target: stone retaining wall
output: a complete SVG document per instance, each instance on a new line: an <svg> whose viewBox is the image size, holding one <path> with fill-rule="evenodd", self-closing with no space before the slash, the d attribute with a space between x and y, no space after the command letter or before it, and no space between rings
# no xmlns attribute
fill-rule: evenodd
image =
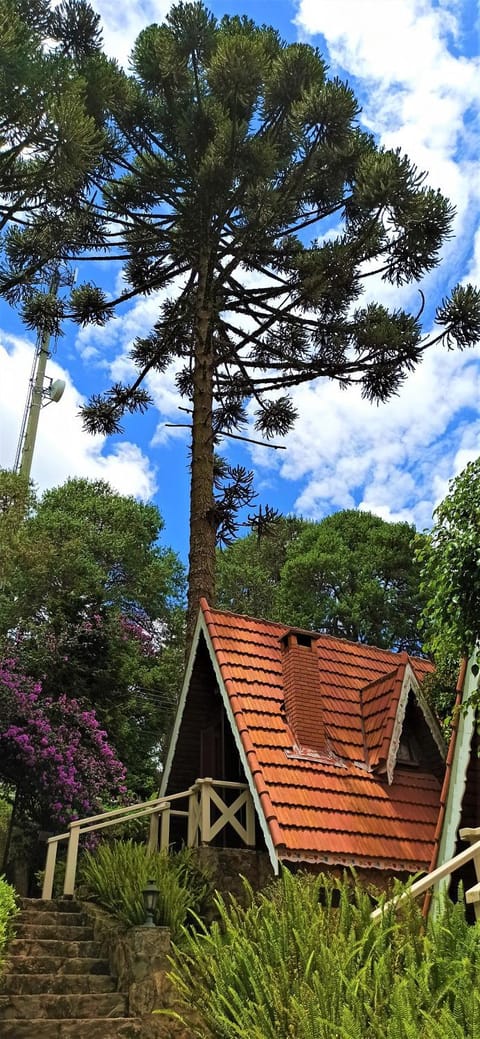
<svg viewBox="0 0 480 1039"><path fill-rule="evenodd" d="M243 903L244 897L244 886L242 878L246 879L254 891L263 889L267 883L273 879L274 875L270 859L267 853L245 848L218 848L210 846L200 846L194 850L200 865L207 869L212 879L213 887L224 896L231 895Z"/></svg>
<svg viewBox="0 0 480 1039"><path fill-rule="evenodd" d="M142 1039L193 1039L193 1032L170 1014L152 1014L153 1010L183 1011L167 975L170 968L168 958L171 946L170 929L163 927L134 927L128 929L93 903L83 902L82 908L93 928L95 941L100 942L102 955L109 961L112 974L116 978L117 990L126 993L128 1002L128 1014L142 1019Z"/></svg>

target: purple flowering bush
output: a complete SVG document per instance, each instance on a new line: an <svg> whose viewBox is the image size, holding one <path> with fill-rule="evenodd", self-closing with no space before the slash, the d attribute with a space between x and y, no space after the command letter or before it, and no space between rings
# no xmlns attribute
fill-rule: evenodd
<svg viewBox="0 0 480 1039"><path fill-rule="evenodd" d="M102 730L93 710L84 708L79 701L62 694L55 699L42 696L41 685L20 672L14 660L5 660L0 665L0 773L17 787L22 803L36 820L47 826L67 824L73 818L83 817L101 810L104 804L123 800L126 792L124 767L109 744L106 732Z"/></svg>

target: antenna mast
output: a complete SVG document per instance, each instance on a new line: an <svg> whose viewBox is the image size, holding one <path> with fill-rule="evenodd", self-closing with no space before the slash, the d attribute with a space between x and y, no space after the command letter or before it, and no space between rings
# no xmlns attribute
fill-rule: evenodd
<svg viewBox="0 0 480 1039"><path fill-rule="evenodd" d="M46 330L38 334L26 401L25 405L15 459L14 470L28 481L30 476L39 418L43 397L45 393L44 388L46 365L49 355L50 333ZM57 272L52 278L50 285L50 294L56 294L59 286L59 276ZM57 393L55 397L49 394L51 399L59 400L64 388L64 384L57 386ZM58 380L59 385L62 380Z"/></svg>

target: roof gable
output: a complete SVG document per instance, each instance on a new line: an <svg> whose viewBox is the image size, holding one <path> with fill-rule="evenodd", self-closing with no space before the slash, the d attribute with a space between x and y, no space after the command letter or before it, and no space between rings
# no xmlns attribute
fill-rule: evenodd
<svg viewBox="0 0 480 1039"><path fill-rule="evenodd" d="M402 668L399 667L367 684L360 692L360 698L365 736L365 743L368 765L373 769L379 769L386 764L390 748L393 728L401 692L402 680Z"/></svg>

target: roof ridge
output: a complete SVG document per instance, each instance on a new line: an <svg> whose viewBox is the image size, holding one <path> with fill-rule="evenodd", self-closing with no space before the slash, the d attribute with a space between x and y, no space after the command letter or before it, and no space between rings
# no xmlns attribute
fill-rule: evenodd
<svg viewBox="0 0 480 1039"><path fill-rule="evenodd" d="M412 661L418 661L432 665L428 658L413 655L404 650L397 651L389 648L376 646L372 643L361 642L345 637L298 626L279 621L266 617L260 617L249 614L223 608L210 606L206 598L202 597L200 601L200 605L204 604L203 610L207 609L211 615L215 614L248 620L258 624L264 624L276 627L284 632L289 631L297 631L307 633L317 640L325 640L351 646L360 650L371 650L378 654L387 655L400 658L405 657Z"/></svg>
<svg viewBox="0 0 480 1039"><path fill-rule="evenodd" d="M274 626L284 631L289 630L290 626L282 622L269 619L265 617L257 617L250 614L245 614L235 611L217 607L211 607L205 597L201 597L200 604L204 613L208 610L210 615L215 614L247 620L253 621L256 623L262 623Z"/></svg>
<svg viewBox="0 0 480 1039"><path fill-rule="evenodd" d="M366 683L360 687L360 693L376 685L383 683L394 675L396 675L401 665L397 665L396 667L393 667L391 671L382 673L375 678Z"/></svg>

